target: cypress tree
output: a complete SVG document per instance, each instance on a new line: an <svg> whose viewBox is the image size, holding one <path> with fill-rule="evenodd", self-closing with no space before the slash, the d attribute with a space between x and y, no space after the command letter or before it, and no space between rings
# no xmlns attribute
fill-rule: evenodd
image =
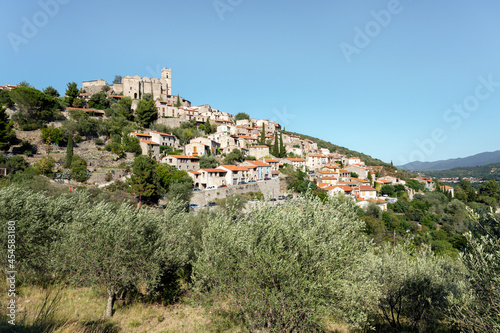
<svg viewBox="0 0 500 333"><path fill-rule="evenodd" d="M10 123L8 115L6 113L4 107L3 109L0 103L0 150L6 150L9 148L12 141L15 137L15 133L12 129L12 124Z"/></svg>
<svg viewBox="0 0 500 333"><path fill-rule="evenodd" d="M282 132L280 132L280 143L279 154L280 156L278 157L285 157L286 155L286 151L283 143Z"/></svg>
<svg viewBox="0 0 500 333"><path fill-rule="evenodd" d="M73 153L73 137L71 133L69 136L67 147L66 162L65 160L64 168L70 168L72 163Z"/></svg>
<svg viewBox="0 0 500 333"><path fill-rule="evenodd" d="M273 148L272 153L272 155L276 157L280 157L280 154L278 146L278 136L277 132L275 132L275 136Z"/></svg>
<svg viewBox="0 0 500 333"><path fill-rule="evenodd" d="M265 145L266 144L265 131L265 125L263 122L262 127L260 142L261 145Z"/></svg>

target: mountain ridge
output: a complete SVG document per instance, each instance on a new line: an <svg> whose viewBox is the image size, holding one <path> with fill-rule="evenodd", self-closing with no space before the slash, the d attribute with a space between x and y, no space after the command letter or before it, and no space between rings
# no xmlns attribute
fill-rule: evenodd
<svg viewBox="0 0 500 333"><path fill-rule="evenodd" d="M423 162L417 161L398 166L398 168L413 171L430 171L447 170L455 168L464 167L475 167L482 166L495 163L500 163L500 149L492 152L484 152L469 156L461 158L456 158L444 160L440 160L431 162Z"/></svg>

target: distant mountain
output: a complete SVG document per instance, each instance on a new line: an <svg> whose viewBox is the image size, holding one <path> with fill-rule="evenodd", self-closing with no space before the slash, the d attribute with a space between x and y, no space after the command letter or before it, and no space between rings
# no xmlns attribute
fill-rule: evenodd
<svg viewBox="0 0 500 333"><path fill-rule="evenodd" d="M461 177L459 178L472 177L477 178L485 180L493 180L500 181L500 163L494 163L481 166L473 167L460 167L447 170L433 171L426 171L425 175L432 178L446 178Z"/></svg>
<svg viewBox="0 0 500 333"><path fill-rule="evenodd" d="M494 163L500 163L500 150L492 152L485 152L474 155L468 157L444 160L437 161L431 162L424 162L416 161L397 167L402 169L416 171L423 171L446 170L459 167L472 167L481 166Z"/></svg>

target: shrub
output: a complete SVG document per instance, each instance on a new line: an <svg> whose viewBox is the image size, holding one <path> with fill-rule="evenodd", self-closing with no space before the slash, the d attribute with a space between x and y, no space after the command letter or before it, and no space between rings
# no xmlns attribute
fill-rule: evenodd
<svg viewBox="0 0 500 333"><path fill-rule="evenodd" d="M281 208L258 207L249 214L234 216L218 215L209 220L203 235L199 255L194 265L194 279L198 290L205 291L213 301L221 296L230 303L228 308L250 331L261 330L280 332L320 330L324 325L324 318L334 316L355 325L360 325L367 319L360 307L368 305L373 296L368 282L359 283L366 278L358 266L370 245L365 239L357 236L364 224L354 216L354 203L337 197L323 204L320 200L309 195L286 203Z"/></svg>
<svg viewBox="0 0 500 333"><path fill-rule="evenodd" d="M387 244L369 261L370 275L378 285L378 289L380 293L379 304L379 310L372 314L379 320L379 331L387 331L391 329L398 332L417 331L433 332L437 330L440 321L450 312L452 305L451 299L461 296L463 272L463 266L448 257L436 257L428 247L420 250L415 250L408 244L394 246Z"/></svg>

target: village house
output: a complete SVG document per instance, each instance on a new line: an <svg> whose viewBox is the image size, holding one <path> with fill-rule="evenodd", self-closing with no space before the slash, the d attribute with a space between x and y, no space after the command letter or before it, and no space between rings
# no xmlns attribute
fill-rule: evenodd
<svg viewBox="0 0 500 333"><path fill-rule="evenodd" d="M227 165L222 165L217 168L227 171L226 178L226 184L229 185L237 185L243 182L247 182L251 176L250 173L251 168L250 170L248 167L241 166Z"/></svg>
<svg viewBox="0 0 500 333"><path fill-rule="evenodd" d="M217 187L221 186L226 185L226 177L227 171L219 168L213 169L202 169L195 171L189 171L188 174L193 180L193 183L195 188L205 189L211 186L217 186Z"/></svg>
<svg viewBox="0 0 500 333"><path fill-rule="evenodd" d="M271 167L271 171L274 172L278 172L279 170L279 161L275 159L269 159L263 158L262 161L270 165Z"/></svg>
<svg viewBox="0 0 500 333"><path fill-rule="evenodd" d="M153 131L150 132L150 133L152 140L153 141L157 142L162 146L176 147L178 146L177 141L178 141L176 137L175 136L171 134Z"/></svg>
<svg viewBox="0 0 500 333"><path fill-rule="evenodd" d="M258 160L254 161L250 160L247 160L240 164L242 166L254 166L255 168L255 180L259 180L267 178L271 178L272 174L271 166L268 164Z"/></svg>
<svg viewBox="0 0 500 333"><path fill-rule="evenodd" d="M139 141L142 152L143 155L147 155L157 160L159 160L160 152L160 144L156 142L154 142L150 140L139 139Z"/></svg>
<svg viewBox="0 0 500 333"><path fill-rule="evenodd" d="M435 184L433 180L424 177L418 176L420 177L412 178L413 179L419 181L419 182L424 184L427 189L431 191L435 189Z"/></svg>
<svg viewBox="0 0 500 333"><path fill-rule="evenodd" d="M357 164L364 165L365 163L358 157L344 157L342 158L342 162L344 166L345 167L350 165Z"/></svg>
<svg viewBox="0 0 500 333"><path fill-rule="evenodd" d="M327 190L327 194L331 196L338 195L351 195L354 189L347 185L329 185L323 188L326 192Z"/></svg>
<svg viewBox="0 0 500 333"><path fill-rule="evenodd" d="M322 167L329 163L328 162L326 155L320 154L310 154L306 155L306 167L310 170L318 170Z"/></svg>
<svg viewBox="0 0 500 333"><path fill-rule="evenodd" d="M248 149L248 154L249 156L253 156L257 159L261 159L265 157L270 155L269 148L268 146L264 145L256 145L254 146L249 146Z"/></svg>
<svg viewBox="0 0 500 333"><path fill-rule="evenodd" d="M451 196L454 197L454 188L450 186L446 185L442 185L444 186L440 186L440 188L441 190L446 192L451 193Z"/></svg>
<svg viewBox="0 0 500 333"><path fill-rule="evenodd" d="M199 169L199 158L194 156L176 155L167 155L160 161L162 162L175 167L179 170L188 171L194 171Z"/></svg>
<svg viewBox="0 0 500 333"><path fill-rule="evenodd" d="M365 166L357 164L353 164L345 167L345 168L347 171L356 173L358 176L358 178L365 179L367 179L369 171Z"/></svg>
<svg viewBox="0 0 500 333"><path fill-rule="evenodd" d="M306 165L306 160L302 158L294 158L289 157L281 159L281 161L283 164L287 164L291 165L294 169L298 169L304 171L305 171Z"/></svg>
<svg viewBox="0 0 500 333"><path fill-rule="evenodd" d="M361 198L366 199L377 199L376 193L376 189L371 187L372 186L364 185L360 185L354 188L354 195Z"/></svg>

